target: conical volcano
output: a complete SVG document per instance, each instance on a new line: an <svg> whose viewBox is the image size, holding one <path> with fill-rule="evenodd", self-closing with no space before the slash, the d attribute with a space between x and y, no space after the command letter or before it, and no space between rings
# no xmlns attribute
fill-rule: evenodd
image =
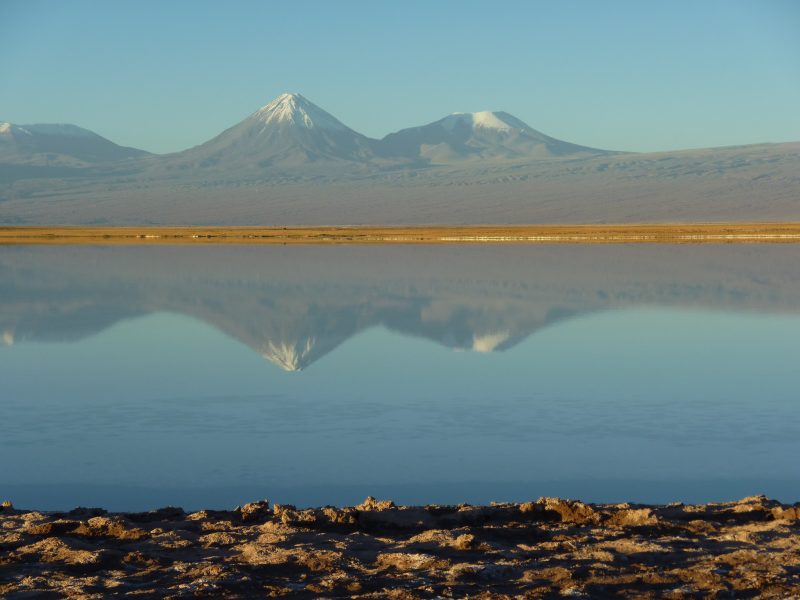
<svg viewBox="0 0 800 600"><path fill-rule="evenodd" d="M181 163L207 167L217 166L254 167L267 168L273 166L293 167L315 162L334 161L367 161L373 157L373 141L351 129L327 112L299 94L286 93L281 95L240 122L206 143L172 156Z"/></svg>

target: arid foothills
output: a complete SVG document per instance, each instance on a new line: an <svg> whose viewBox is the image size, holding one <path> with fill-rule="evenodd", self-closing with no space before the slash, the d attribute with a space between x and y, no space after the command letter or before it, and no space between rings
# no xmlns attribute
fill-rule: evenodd
<svg viewBox="0 0 800 600"><path fill-rule="evenodd" d="M554 139L506 112L455 113L427 125L405 129L375 140L356 132L299 94L284 94L210 141L182 152L160 155L120 146L92 132L73 125L28 125L0 124L0 224L226 225L461 224L788 221L800 215L800 143L768 144L641 154L598 149Z"/></svg>

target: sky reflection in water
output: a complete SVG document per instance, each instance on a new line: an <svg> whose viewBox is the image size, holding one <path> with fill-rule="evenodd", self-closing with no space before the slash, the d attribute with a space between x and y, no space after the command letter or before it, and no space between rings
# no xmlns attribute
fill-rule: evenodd
<svg viewBox="0 0 800 600"><path fill-rule="evenodd" d="M0 348L2 489L17 505L50 508L87 504L128 510L174 503L187 507L230 506L261 497L303 505L357 502L370 493L405 502L481 502L566 494L588 500L710 500L764 492L789 502L800 498L794 458L800 448L797 359L800 334L800 252L796 247L664 247L212 248L0 248L0 325L7 347Z"/></svg>

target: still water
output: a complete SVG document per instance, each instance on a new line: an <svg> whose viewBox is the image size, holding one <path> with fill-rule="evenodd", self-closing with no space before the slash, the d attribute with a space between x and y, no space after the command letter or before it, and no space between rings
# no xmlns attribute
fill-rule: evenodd
<svg viewBox="0 0 800 600"><path fill-rule="evenodd" d="M187 508L232 506L260 498L300 505L355 504L369 494L405 503L503 501L558 495L593 501L705 501L765 493L784 501L800 500L800 248L793 246L594 246L440 247L0 247L0 495L21 507L52 509L88 505L128 511L176 503Z"/></svg>

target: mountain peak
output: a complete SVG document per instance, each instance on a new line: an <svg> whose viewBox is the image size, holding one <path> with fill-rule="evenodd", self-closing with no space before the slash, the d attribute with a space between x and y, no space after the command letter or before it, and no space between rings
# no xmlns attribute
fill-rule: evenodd
<svg viewBox="0 0 800 600"><path fill-rule="evenodd" d="M181 153L175 157L180 163L198 165L203 167L238 168L257 171L277 167L296 168L310 163L336 161L369 162L374 155L371 140L347 127L333 116L298 93L283 93L245 119L204 144Z"/></svg>
<svg viewBox="0 0 800 600"><path fill-rule="evenodd" d="M489 353L494 351L511 337L511 331L500 331L481 335L475 334L473 336L473 344L471 349L475 352L482 353Z"/></svg>
<svg viewBox="0 0 800 600"><path fill-rule="evenodd" d="M504 111L456 112L424 126L409 128L387 135L381 142L384 155L422 156L432 163L448 163L459 160L496 158L517 160L534 158L539 159L559 156L597 154L603 151L568 143L548 136L532 128L526 123Z"/></svg>
<svg viewBox="0 0 800 600"><path fill-rule="evenodd" d="M302 102L309 103L309 101L301 94L294 92L288 92L279 95L273 102Z"/></svg>
<svg viewBox="0 0 800 600"><path fill-rule="evenodd" d="M289 342L280 342L276 343L271 341L267 342L262 354L266 359L277 365L282 369L289 372L301 371L306 365L306 363L314 348L314 339L309 338L305 340L305 344L299 341L295 343Z"/></svg>
<svg viewBox="0 0 800 600"><path fill-rule="evenodd" d="M0 134L8 135L19 134L29 136L35 135L46 136L62 136L80 138L99 138L98 134L86 129L72 124L56 123L33 124L25 125L18 125L8 122L0 122Z"/></svg>
<svg viewBox="0 0 800 600"><path fill-rule="evenodd" d="M531 129L527 124L513 116L505 112L499 111L478 111L480 112L464 113L462 112L454 113L443 119L441 123L444 128L450 131L459 123L464 123L473 128L478 128L489 129L498 131L527 130Z"/></svg>
<svg viewBox="0 0 800 600"><path fill-rule="evenodd" d="M52 123L20 125L8 122L0 122L0 144L2 155L0 162L21 163L35 165L44 163L49 166L74 165L76 160L91 163L112 162L147 155L145 151L118 145L94 132L75 125L60 123Z"/></svg>
<svg viewBox="0 0 800 600"><path fill-rule="evenodd" d="M340 121L298 93L285 93L280 95L268 104L259 109L253 116L259 121L265 124L288 124L310 129L324 129L342 131L348 129Z"/></svg>

